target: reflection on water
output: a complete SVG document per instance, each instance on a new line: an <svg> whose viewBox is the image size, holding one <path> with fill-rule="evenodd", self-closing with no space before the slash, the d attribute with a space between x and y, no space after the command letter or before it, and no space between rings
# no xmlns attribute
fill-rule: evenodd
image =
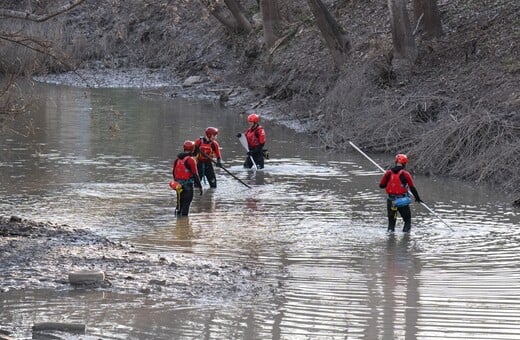
<svg viewBox="0 0 520 340"><path fill-rule="evenodd" d="M130 296L111 291L9 291L0 294L0 326L22 337L30 337L30 326L36 322L65 319L86 323L89 336L105 338L212 339L509 339L520 337L520 302L517 258L520 237L518 213L508 203L512 200L495 192L456 181L415 176L421 197L452 226L453 232L415 203L412 235L387 235L384 193L376 186L381 174L359 154L324 153L311 146L305 137L266 122L271 157L264 171L243 170L243 150L234 136L247 125L242 117L209 104L141 98L130 90L77 90L69 87L43 86L41 111L21 122L31 122L35 134L2 134L0 141L0 209L6 214L88 228L112 238L128 241L149 252L178 252L205 259L212 258L264 268L266 274L262 279L275 290L274 298L260 296L248 301L198 301L152 300L143 295ZM219 187L194 198L189 218L174 217L175 193L168 187L172 163L184 140L199 137L207 126L218 126L225 168L253 188L249 188L217 168ZM375 156L383 166L391 157ZM22 124L14 129L24 131Z"/></svg>

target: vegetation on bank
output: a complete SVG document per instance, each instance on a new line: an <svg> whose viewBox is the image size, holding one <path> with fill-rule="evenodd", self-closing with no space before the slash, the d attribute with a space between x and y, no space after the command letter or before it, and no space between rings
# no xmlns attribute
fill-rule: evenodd
<svg viewBox="0 0 520 340"><path fill-rule="evenodd" d="M245 86L255 91L258 101L244 104L240 109L259 111L282 117L290 116L305 122L328 148L348 149L350 139L367 151L409 153L414 171L430 174L449 175L480 183L487 183L520 196L520 48L519 1L505 0L436 1L441 27L432 34L416 11L419 0L361 1L332 0L324 1L283 1L265 0L215 1L211 0L117 1L76 0L68 3L79 5L61 14L40 22L5 17L0 23L0 69L5 75L63 71L81 67L116 68L134 66L161 68L181 76L200 75L213 82ZM28 4L35 15L56 11L61 6L54 1L7 1L3 7L24 12ZM387 6L407 5L409 23L401 37L406 46L396 46L396 26ZM12 41L12 34L31 36L31 48ZM4 90L1 104L23 109L23 105L13 106L14 97Z"/></svg>

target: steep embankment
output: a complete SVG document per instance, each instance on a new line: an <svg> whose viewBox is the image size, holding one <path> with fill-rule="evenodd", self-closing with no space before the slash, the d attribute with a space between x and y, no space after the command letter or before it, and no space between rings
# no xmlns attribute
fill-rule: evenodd
<svg viewBox="0 0 520 340"><path fill-rule="evenodd" d="M399 72L392 66L390 25L386 5L378 1L326 1L330 10L347 32L353 47L348 64L340 69L335 68L307 6L294 2L280 2L284 23L282 44L270 53L262 46L262 31L258 28L248 35L229 32L196 1L176 1L153 4L142 2L99 2L91 0L69 14L75 44L73 52L79 64L86 67L99 66L113 68L134 66L162 68L183 77L199 75L214 83L245 86L253 90L256 97L240 104L239 110L270 111L274 116L293 117L308 123L325 146L338 149L348 148L348 140L353 140L367 150L408 153L412 159L412 170L425 173L449 175L478 182L490 183L520 195L520 77L519 48L520 26L518 21L519 1L439 1L444 33L440 39L422 41L418 33L419 55L417 62L408 73ZM257 1L245 0L242 3L249 18L258 12Z"/></svg>

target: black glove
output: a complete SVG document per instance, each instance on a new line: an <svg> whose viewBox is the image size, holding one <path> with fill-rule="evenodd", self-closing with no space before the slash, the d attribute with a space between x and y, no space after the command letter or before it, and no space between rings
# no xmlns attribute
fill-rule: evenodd
<svg viewBox="0 0 520 340"><path fill-rule="evenodd" d="M239 138L242 136L242 133L237 133L236 137Z"/></svg>
<svg viewBox="0 0 520 340"><path fill-rule="evenodd" d="M222 168L222 164L220 159L218 159L216 163L216 166L220 168Z"/></svg>
<svg viewBox="0 0 520 340"><path fill-rule="evenodd" d="M416 197L415 201L418 203L424 203L420 198Z"/></svg>
<svg viewBox="0 0 520 340"><path fill-rule="evenodd" d="M252 156L253 155L253 151L248 151L247 154L248 156Z"/></svg>

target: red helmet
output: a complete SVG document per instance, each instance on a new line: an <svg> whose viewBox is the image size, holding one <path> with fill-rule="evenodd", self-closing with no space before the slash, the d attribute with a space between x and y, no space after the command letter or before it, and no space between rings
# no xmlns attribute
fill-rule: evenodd
<svg viewBox="0 0 520 340"><path fill-rule="evenodd" d="M218 135L218 129L213 127L208 127L205 131L206 136L207 138L211 138L211 136L215 136Z"/></svg>
<svg viewBox="0 0 520 340"><path fill-rule="evenodd" d="M183 145L184 151L189 152L193 152L195 149L195 143L193 141L187 140L186 140Z"/></svg>
<svg viewBox="0 0 520 340"><path fill-rule="evenodd" d="M404 165L408 163L408 157L404 154L397 154L395 157L395 162L398 163L399 163Z"/></svg>
<svg viewBox="0 0 520 340"><path fill-rule="evenodd" d="M258 115L253 113L254 114L250 114L247 119L248 119L248 122L259 123L260 118L259 117Z"/></svg>

